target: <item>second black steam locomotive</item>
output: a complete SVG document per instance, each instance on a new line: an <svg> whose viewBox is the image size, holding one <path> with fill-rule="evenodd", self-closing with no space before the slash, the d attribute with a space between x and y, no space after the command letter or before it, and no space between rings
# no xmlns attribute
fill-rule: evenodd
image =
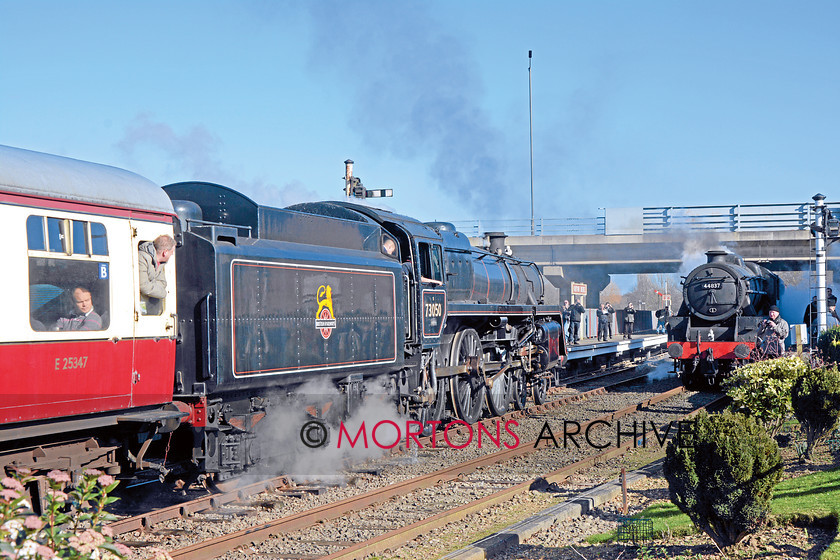
<svg viewBox="0 0 840 560"><path fill-rule="evenodd" d="M706 253L708 262L697 267L686 276L683 283L683 303L678 313L670 318L670 338L668 352L680 374L684 385L692 387L714 386L731 372L734 367L749 360L755 347L761 323L767 317L770 306L777 305L785 286L778 276L758 264L744 261L742 257L725 251L714 250Z"/></svg>

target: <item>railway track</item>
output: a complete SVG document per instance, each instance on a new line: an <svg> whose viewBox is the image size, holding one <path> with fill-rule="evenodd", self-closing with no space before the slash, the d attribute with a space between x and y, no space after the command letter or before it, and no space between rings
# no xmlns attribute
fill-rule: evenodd
<svg viewBox="0 0 840 560"><path fill-rule="evenodd" d="M374 540L369 546L390 548L398 539L410 539L428 528L428 523L443 523L525 491L537 472L560 480L576 469L624 452L627 446L581 458L559 469L546 469L538 464L534 466L534 457L559 453L555 450L543 450L534 454L533 439L516 447L473 458L359 494L313 507L269 522L255 525L175 550L171 553L174 558L204 558L218 555L237 547L266 539L271 535L289 535L304 528L316 535L295 543L293 537L286 537L284 543L293 549L286 555L274 545L266 544L272 557L307 557L316 549L316 553L354 554L354 550L364 550L355 541ZM334 536L343 534L341 530L325 524L346 516L354 516L373 505L386 503L401 498L407 504L398 516L400 524L415 528L404 534L388 530L386 521L356 521L356 534L343 540ZM583 431L589 424L623 417L685 392L679 387L670 390L609 411L594 418L590 411L580 411L580 416L590 418L589 422L580 422ZM561 399L511 415L538 421L549 417L559 407L576 402L589 402L606 393L606 387L601 387L574 398ZM441 495L445 495L458 503L438 512L432 505L442 502ZM252 515L232 505L225 513L228 517ZM487 469L493 465L514 465L513 469L494 473ZM150 517L147 522L131 526L135 530L139 526L147 529L152 526ZM421 519L411 520L409 512L420 513ZM606 402L601 408L613 406ZM368 532L378 533L366 538ZM236 500L224 500L229 505Z"/></svg>
<svg viewBox="0 0 840 560"><path fill-rule="evenodd" d="M217 510L223 506L242 502L250 496L264 492L276 492L285 496L298 496L309 493L316 493L325 489L320 487L303 487L294 485L288 476L277 476L246 484L237 479L218 485L214 492L189 500L123 518L111 523L108 527L117 535L140 531L151 531L156 524L172 519L186 518L198 513ZM551 389L549 393L551 400L541 405L532 405L521 411L512 411L499 418L490 418L479 421L473 426L476 430L479 423L489 428L498 420L505 421L550 412L562 406L602 394L618 386L641 380L648 376L648 372L638 374L636 366L625 365L608 371L587 376L581 374L562 385ZM615 376L622 376L612 384L596 384L571 395L558 393L571 386L594 383ZM389 451L393 456L407 452L405 445L401 444ZM432 440L431 436L418 439L421 445L428 446ZM464 429L456 430L456 434L462 434Z"/></svg>
<svg viewBox="0 0 840 560"><path fill-rule="evenodd" d="M528 480L459 506L443 511L432 517L414 523L408 526L394 529L386 533L361 542L345 543L341 550L319 557L323 560L353 560L360 559L372 554L393 550L420 536L455 522L461 521L467 516L501 503L511 500L514 496L528 492L533 488L534 481ZM574 475L599 463L626 453L633 444L632 439L621 446L582 459L546 474L542 478L549 484L561 484ZM726 398L721 397L696 409L683 417L688 418L711 406L717 405ZM656 437L652 431L645 434L649 437Z"/></svg>

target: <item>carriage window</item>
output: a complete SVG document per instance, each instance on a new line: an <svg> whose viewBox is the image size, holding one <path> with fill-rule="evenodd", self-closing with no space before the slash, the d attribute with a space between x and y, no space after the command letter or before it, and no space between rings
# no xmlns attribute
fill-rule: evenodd
<svg viewBox="0 0 840 560"><path fill-rule="evenodd" d="M41 253L29 253L29 297L30 325L34 331L101 331L108 328L110 320L110 278L106 231L104 225L99 223L31 215L27 220L27 245L29 250Z"/></svg>
<svg viewBox="0 0 840 560"><path fill-rule="evenodd" d="M46 245L44 231L44 218L41 216L29 216L27 220L27 230L28 248L31 250L46 250Z"/></svg>
<svg viewBox="0 0 840 560"><path fill-rule="evenodd" d="M421 277L424 282L443 283L441 246L420 242L419 245L419 256Z"/></svg>
<svg viewBox="0 0 840 560"><path fill-rule="evenodd" d="M100 223L92 222L90 225L92 249L91 253L94 255L108 255L106 233L104 225Z"/></svg>
<svg viewBox="0 0 840 560"><path fill-rule="evenodd" d="M49 248L49 252L68 252L65 244L67 241L67 235L65 230L66 226L66 220L55 218L47 218L47 224Z"/></svg>
<svg viewBox="0 0 840 560"><path fill-rule="evenodd" d="M82 221L72 220L72 238L73 254L88 254L87 245L87 229L86 227L87 223Z"/></svg>
<svg viewBox="0 0 840 560"><path fill-rule="evenodd" d="M99 262L36 257L29 257L30 299L30 325L34 331L99 331L107 329L109 325L109 302L110 298L108 264Z"/></svg>

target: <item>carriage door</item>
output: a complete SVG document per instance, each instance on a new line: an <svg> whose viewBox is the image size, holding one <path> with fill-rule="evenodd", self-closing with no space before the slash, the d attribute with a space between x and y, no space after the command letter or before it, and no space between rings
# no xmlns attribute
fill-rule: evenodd
<svg viewBox="0 0 840 560"><path fill-rule="evenodd" d="M421 320L420 331L425 339L439 337L444 327L446 312L446 293L444 283L442 247L438 244L418 242L418 254L420 274L420 280L419 284L421 292L420 302L421 310L420 316Z"/></svg>
<svg viewBox="0 0 840 560"><path fill-rule="evenodd" d="M151 242L160 235L173 235L172 223L137 221L132 220L132 231L131 250L133 271L134 327L134 348L132 372L132 406L141 406L169 401L172 397L175 353L175 327L176 323L175 310L175 261L177 254L171 258L164 268L167 285L167 296L160 301L151 303L141 296L139 289L139 246L145 242Z"/></svg>

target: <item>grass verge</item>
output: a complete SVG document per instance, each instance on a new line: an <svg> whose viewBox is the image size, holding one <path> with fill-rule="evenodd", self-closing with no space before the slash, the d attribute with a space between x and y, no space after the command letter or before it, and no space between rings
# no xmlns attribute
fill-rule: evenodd
<svg viewBox="0 0 840 560"><path fill-rule="evenodd" d="M835 531L834 540L821 556L821 560L840 560L840 490L840 467L832 470L814 473L781 481L776 487L771 505L771 516L770 523L778 525L794 523L809 524L823 524ZM673 504L660 502L649 507L633 517L650 518L653 522L653 533L655 537L670 535L681 536L698 532L688 517ZM614 541L616 537L616 531L590 536L586 542L597 544Z"/></svg>

